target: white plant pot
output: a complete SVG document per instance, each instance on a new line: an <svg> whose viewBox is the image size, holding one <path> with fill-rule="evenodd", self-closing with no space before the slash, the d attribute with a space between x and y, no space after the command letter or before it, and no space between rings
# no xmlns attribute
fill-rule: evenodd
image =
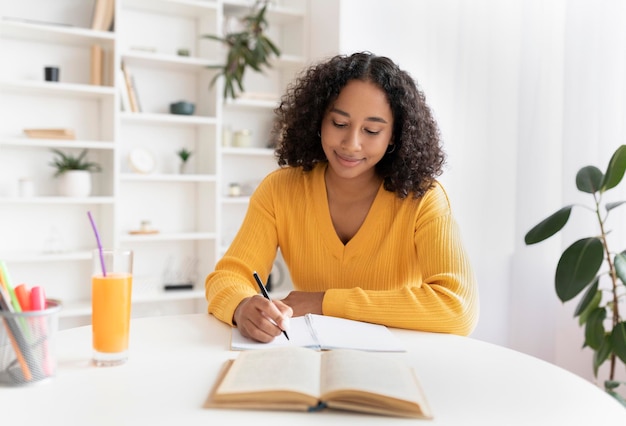
<svg viewBox="0 0 626 426"><path fill-rule="evenodd" d="M90 195L92 187L91 174L89 171L81 170L70 170L72 171L67 171L60 175L58 179L59 180L58 185L59 194L63 196L74 197L86 197Z"/></svg>

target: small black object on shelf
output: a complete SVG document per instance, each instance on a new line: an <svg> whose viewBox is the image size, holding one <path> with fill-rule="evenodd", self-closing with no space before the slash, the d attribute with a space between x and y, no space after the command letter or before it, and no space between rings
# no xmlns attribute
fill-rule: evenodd
<svg viewBox="0 0 626 426"><path fill-rule="evenodd" d="M195 111L195 104L187 101L180 101L175 103L170 104L170 111L172 114L185 115L193 115Z"/></svg>
<svg viewBox="0 0 626 426"><path fill-rule="evenodd" d="M186 290L192 290L193 288L193 284L191 283L182 283L178 284L166 284L164 285L164 289L165 291Z"/></svg>

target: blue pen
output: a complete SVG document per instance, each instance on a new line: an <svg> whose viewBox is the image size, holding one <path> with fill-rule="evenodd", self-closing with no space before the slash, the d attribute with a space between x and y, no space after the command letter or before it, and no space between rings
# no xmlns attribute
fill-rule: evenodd
<svg viewBox="0 0 626 426"><path fill-rule="evenodd" d="M271 301L270 297L265 287L265 286L259 277L256 271L255 272L254 270L253 275L260 289L262 294L266 299ZM282 330L282 332L288 340L290 340L285 330Z"/></svg>

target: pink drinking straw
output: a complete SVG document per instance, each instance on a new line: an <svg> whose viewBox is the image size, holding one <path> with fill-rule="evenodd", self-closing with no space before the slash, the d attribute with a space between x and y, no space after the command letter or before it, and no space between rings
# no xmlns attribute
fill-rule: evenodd
<svg viewBox="0 0 626 426"><path fill-rule="evenodd" d="M101 266L102 272L104 277L106 277L106 271L101 242L98 231L90 211L87 212L97 242L98 247Z"/></svg>

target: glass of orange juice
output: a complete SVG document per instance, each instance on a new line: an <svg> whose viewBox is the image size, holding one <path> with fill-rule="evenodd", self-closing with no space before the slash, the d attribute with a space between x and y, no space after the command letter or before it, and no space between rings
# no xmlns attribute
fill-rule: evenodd
<svg viewBox="0 0 626 426"><path fill-rule="evenodd" d="M133 258L133 251L128 249L105 249L101 250L93 250L92 275L92 321L93 361L96 366L111 366L123 364L128 358L131 305Z"/></svg>

